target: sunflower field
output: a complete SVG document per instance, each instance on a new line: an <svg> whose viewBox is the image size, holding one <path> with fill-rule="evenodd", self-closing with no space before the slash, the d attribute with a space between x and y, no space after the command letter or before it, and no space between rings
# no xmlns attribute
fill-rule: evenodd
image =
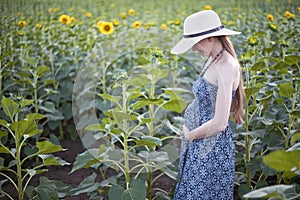
<svg viewBox="0 0 300 200"><path fill-rule="evenodd" d="M237 0L211 1L149 0L142 1L132 0L0 0L0 164L0 199L50 199L132 200L155 199L172 199L177 179L178 162L183 120L183 111L193 98L191 87L200 72L204 58L191 51L179 56L170 54L170 50L182 36L183 22L188 15L201 10L213 10L218 13L225 27L242 32L242 34L231 37L243 71L245 94L245 121L241 126L231 122L234 134L236 154L234 199L300 199L300 44L299 40L300 26L300 0Z"/></svg>

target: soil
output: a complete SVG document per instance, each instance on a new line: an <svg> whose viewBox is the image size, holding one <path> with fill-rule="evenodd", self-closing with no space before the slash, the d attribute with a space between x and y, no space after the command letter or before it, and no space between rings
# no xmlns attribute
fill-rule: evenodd
<svg viewBox="0 0 300 200"><path fill-rule="evenodd" d="M95 169L90 168L86 169L81 169L74 172L70 173L72 169L72 165L67 166L48 166L49 171L36 176L31 180L30 185L37 186L39 182L39 177L44 176L51 180L59 180L72 187L73 188L77 187L84 179L94 173L98 174L99 172ZM77 155L85 151L85 149L80 139L74 140L68 139L60 141L63 148L68 150L54 154L60 157L64 160L70 163L74 163ZM164 189L164 190L169 191L173 189L176 183L174 180L164 175L157 180L154 185L156 187ZM17 199L17 194L12 185L4 184L3 187L4 191L8 192L8 193L13 195L14 199ZM70 200L89 200L88 196L85 194L80 194L82 195L73 196L65 199ZM98 181L102 181L99 174L96 179ZM9 198L5 198L0 198L0 200L6 200Z"/></svg>

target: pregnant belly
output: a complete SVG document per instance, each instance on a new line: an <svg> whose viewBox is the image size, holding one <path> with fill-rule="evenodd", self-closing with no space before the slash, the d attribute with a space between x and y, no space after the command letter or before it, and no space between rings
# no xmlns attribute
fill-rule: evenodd
<svg viewBox="0 0 300 200"><path fill-rule="evenodd" d="M186 127L190 130L192 130L200 126L201 125L201 121L200 110L197 102L194 100L191 104L190 103L185 111L184 115L185 123Z"/></svg>

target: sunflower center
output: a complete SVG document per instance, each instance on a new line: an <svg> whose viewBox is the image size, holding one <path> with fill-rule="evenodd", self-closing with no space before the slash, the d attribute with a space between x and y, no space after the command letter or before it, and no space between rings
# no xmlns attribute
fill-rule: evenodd
<svg viewBox="0 0 300 200"><path fill-rule="evenodd" d="M110 31L110 27L111 26L107 25L105 26L104 27L105 32L106 31Z"/></svg>

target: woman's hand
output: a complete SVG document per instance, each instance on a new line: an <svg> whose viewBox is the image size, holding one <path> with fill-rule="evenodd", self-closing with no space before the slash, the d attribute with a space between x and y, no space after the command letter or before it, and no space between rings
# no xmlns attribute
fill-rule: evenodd
<svg viewBox="0 0 300 200"><path fill-rule="evenodd" d="M190 130L189 132L189 130L184 123L183 128L183 132L184 136L188 141L192 142L194 140L194 136Z"/></svg>

